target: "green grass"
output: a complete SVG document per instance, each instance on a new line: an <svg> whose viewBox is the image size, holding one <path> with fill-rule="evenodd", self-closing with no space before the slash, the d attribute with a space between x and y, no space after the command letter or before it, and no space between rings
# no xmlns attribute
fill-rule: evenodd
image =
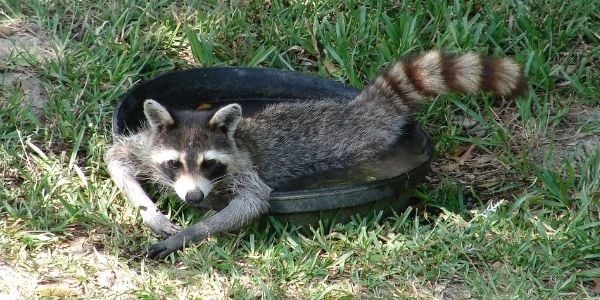
<svg viewBox="0 0 600 300"><path fill-rule="evenodd" d="M600 262L600 149L597 144L583 152L582 140L600 135L599 103L600 87L600 4L596 1L394 1L229 1L107 1L29 1L7 0L0 2L0 25L16 21L33 23L49 37L56 56L47 60L23 53L9 57L0 71L24 70L42 80L49 96L45 122L37 122L30 109L19 104L25 95L18 86L0 88L0 259L33 280L22 292L23 297L61 295L98 298L125 296L143 298L201 297L334 299L367 298L587 298L599 295ZM254 228L213 237L182 252L174 259L162 262L148 261L142 256L147 246L156 241L108 178L102 158L111 141L110 120L119 97L134 84L170 70L202 66L241 65L290 69L339 80L360 88L385 65L405 54L435 48L513 56L526 67L531 94L515 103L498 103L486 96L440 98L424 108L419 120L436 141L440 166L453 162L446 157L462 146L475 144L474 157L489 155L497 158L493 170L461 165L461 172L430 174L437 179L421 185L415 195L425 203L387 219L376 215L355 218L351 223L305 229L272 222L265 228ZM202 217L194 211L169 204L174 199L159 195L165 210L171 209L176 221L187 225ZM457 115L477 121L483 133L474 136L452 118ZM11 283L0 281L0 295Z"/></svg>

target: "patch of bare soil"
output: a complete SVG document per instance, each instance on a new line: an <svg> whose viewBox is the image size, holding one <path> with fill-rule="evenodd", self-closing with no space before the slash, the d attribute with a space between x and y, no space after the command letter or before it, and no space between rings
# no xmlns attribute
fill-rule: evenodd
<svg viewBox="0 0 600 300"><path fill-rule="evenodd" d="M496 108L496 120L506 128L508 138L507 143L515 154L524 156L530 162L535 165L560 169L566 160L577 163L584 151L595 151L600 145L600 106L587 106L582 105L572 107L557 126L548 129L544 135L532 133L517 122L518 114L514 107ZM432 164L430 175L426 178L431 183L441 182L442 178L451 178L461 183L464 190L474 189L484 201L491 200L508 199L526 184L518 171L514 170L513 166L507 165L498 158L501 153L485 153L472 144L461 146L448 153L441 154ZM462 116L455 119L455 123L464 127L465 134L472 136L480 136L488 134L480 129L474 120ZM473 205L474 199L466 198L467 205Z"/></svg>
<svg viewBox="0 0 600 300"><path fill-rule="evenodd" d="M33 298L33 291L29 288L36 283L36 278L26 272L20 270L16 270L14 267L0 259L0 299L29 299Z"/></svg>
<svg viewBox="0 0 600 300"><path fill-rule="evenodd" d="M558 126L552 130L551 134L539 139L536 145L530 149L530 158L534 163L542 165L548 165L555 168L560 168L566 159L572 162L577 162L584 151L590 152L596 150L600 145L600 113L600 106L575 106L569 111Z"/></svg>
<svg viewBox="0 0 600 300"><path fill-rule="evenodd" d="M88 236L75 236L68 240L60 241L54 236L48 233L42 233L56 245L52 250L44 251L33 251L10 263L0 261L0 299L66 298L80 298L92 291L115 297L137 289L136 283L137 270L133 270L113 255L109 255L95 246L97 236L93 233ZM57 262L68 262L67 264Z"/></svg>
<svg viewBox="0 0 600 300"><path fill-rule="evenodd" d="M437 183L443 178L451 178L458 181L464 190L475 190L486 200L499 199L508 197L507 193L512 193L512 189L503 189L506 187L520 181L518 177L518 173L498 159L497 155L480 153L475 149L475 145L471 144L463 147L459 147L455 153L450 153L446 154L432 162L431 173L427 178L430 183ZM467 205L475 205L475 200L468 197L465 200Z"/></svg>
<svg viewBox="0 0 600 300"><path fill-rule="evenodd" d="M42 82L33 75L31 64L36 62L50 59L56 56L52 48L51 40L43 31L32 24L22 21L14 21L6 23L0 23L0 86L9 87L15 87L21 90L23 97L21 105L32 108L33 112L40 121L43 121L43 109L48 100L47 94ZM0 97L0 107L5 100Z"/></svg>
<svg viewBox="0 0 600 300"><path fill-rule="evenodd" d="M434 295L433 299L448 300L460 299L464 300L469 299L473 299L475 298L468 289L465 285L458 281L456 282L438 283L433 286Z"/></svg>
<svg viewBox="0 0 600 300"><path fill-rule="evenodd" d="M521 180L518 173L499 159L501 152L487 153L478 148L473 144L464 144L449 152L440 154L432 163L430 175L425 178L431 183L438 183L444 178L451 178L462 185L462 189L466 191L465 204L469 207L476 205L476 199L467 195L469 190L474 190L484 200L498 200L509 197L518 186ZM453 120L454 124L462 128L464 135L482 137L490 133L475 120L466 116L455 116ZM503 124L513 124L517 117L515 110L509 106L495 108L497 121Z"/></svg>

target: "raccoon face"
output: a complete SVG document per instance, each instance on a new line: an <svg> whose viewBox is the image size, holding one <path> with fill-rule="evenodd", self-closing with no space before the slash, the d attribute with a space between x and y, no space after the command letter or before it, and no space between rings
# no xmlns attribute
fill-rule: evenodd
<svg viewBox="0 0 600 300"><path fill-rule="evenodd" d="M228 174L233 160L235 145L233 135L241 117L241 108L236 104L226 106L214 113L203 111L189 111L171 112L154 100L146 100L144 104L144 112L153 133L152 145L147 145L150 149L150 157L160 181L172 186L179 198L191 205L205 206L204 199L208 196L216 182L222 179Z"/></svg>

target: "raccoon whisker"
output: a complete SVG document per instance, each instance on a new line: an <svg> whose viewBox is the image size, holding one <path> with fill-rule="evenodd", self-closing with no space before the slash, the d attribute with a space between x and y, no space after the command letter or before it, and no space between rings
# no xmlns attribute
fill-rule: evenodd
<svg viewBox="0 0 600 300"><path fill-rule="evenodd" d="M219 181L220 180L228 176L229 176L229 174L225 174L221 176L219 176L217 177L212 179L211 182Z"/></svg>
<svg viewBox="0 0 600 300"><path fill-rule="evenodd" d="M211 180L210 181L211 184L215 184L220 182L229 177L231 177L231 175L229 174L225 174L225 175L218 177L215 178Z"/></svg>
<svg viewBox="0 0 600 300"><path fill-rule="evenodd" d="M159 185L158 184L158 189L160 192L160 193L164 194L168 194L170 191L169 187L165 185L161 185L163 184Z"/></svg>
<svg viewBox="0 0 600 300"><path fill-rule="evenodd" d="M173 185L173 181L163 176L162 175L161 177L159 173L153 173L152 175L146 178L148 180L162 187L166 188Z"/></svg>

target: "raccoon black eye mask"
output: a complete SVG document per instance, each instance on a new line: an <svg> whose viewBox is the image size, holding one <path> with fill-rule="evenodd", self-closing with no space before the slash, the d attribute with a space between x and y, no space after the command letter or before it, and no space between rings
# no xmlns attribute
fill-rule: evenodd
<svg viewBox="0 0 600 300"><path fill-rule="evenodd" d="M106 161L111 178L133 206L139 208L144 222L152 231L166 239L150 247L147 257L162 258L190 243L198 242L213 234L238 228L267 213L269 206L268 200L272 189L293 179L334 168L350 167L375 158L389 149L402 135L402 126L409 122L420 104L431 97L451 92L475 94L484 91L507 97L517 96L524 92L525 80L521 67L511 59L487 57L471 53L455 55L431 51L422 54L404 58L385 69L352 101L344 103L324 100L320 101L277 104L268 107L251 118L242 118L242 108L237 104L230 104L214 112L202 111L173 111L150 99L144 102L146 126L135 134L118 137L106 155ZM206 207L218 210L213 216L182 230L161 213L139 184L138 178L148 178L160 184L171 187L179 197L188 204Z"/></svg>

